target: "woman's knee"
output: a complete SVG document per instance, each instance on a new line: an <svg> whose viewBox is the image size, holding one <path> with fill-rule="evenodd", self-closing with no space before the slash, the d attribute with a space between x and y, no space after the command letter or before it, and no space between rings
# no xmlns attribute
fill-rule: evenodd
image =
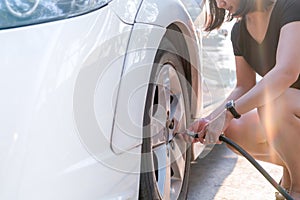
<svg viewBox="0 0 300 200"><path fill-rule="evenodd" d="M232 140L236 143L240 145L245 146L245 138L247 134L242 132L243 128L242 128L240 123L235 122L231 122L230 126L226 129L224 133L226 137L227 137ZM234 149L230 148L232 147L227 145L229 148L233 150Z"/></svg>
<svg viewBox="0 0 300 200"><path fill-rule="evenodd" d="M239 119L235 120L236 119L232 120L228 128L224 132L227 137L231 139L242 147L251 152L255 154L266 154L266 152L270 151L267 149L269 145L266 145L266 138L263 127L261 126L256 109L244 115Z"/></svg>
<svg viewBox="0 0 300 200"><path fill-rule="evenodd" d="M262 142L266 140L263 127L262 126L260 121L256 109L245 114L239 119L233 119L228 127L225 132L225 135L233 139L236 139L236 141L241 140L245 140L245 138L257 141L258 143Z"/></svg>
<svg viewBox="0 0 300 200"><path fill-rule="evenodd" d="M238 134L240 134L240 132L241 128L239 122L238 124L236 120L232 120L227 128L224 133L226 136L227 137L235 141L236 141L237 137L238 139Z"/></svg>

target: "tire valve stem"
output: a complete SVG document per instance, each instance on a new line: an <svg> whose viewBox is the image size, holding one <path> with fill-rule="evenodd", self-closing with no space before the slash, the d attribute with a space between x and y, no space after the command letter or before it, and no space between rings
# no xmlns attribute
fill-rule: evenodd
<svg viewBox="0 0 300 200"><path fill-rule="evenodd" d="M168 128L172 130L173 128L174 130L174 119L172 119L170 123Z"/></svg>

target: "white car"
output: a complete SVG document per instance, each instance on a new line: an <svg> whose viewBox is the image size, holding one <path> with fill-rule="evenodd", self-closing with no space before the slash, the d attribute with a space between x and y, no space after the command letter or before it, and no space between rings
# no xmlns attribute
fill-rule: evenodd
<svg viewBox="0 0 300 200"><path fill-rule="evenodd" d="M196 158L203 150L204 146L199 144L191 146L174 135L184 130L196 118L201 116L203 108L203 100L202 47L194 23L196 19L191 13L200 14L204 3L200 0L31 0L2 0L0 4L0 70L1 99L0 105L0 200L50 200L169 199L183 199L187 197L190 161Z"/></svg>

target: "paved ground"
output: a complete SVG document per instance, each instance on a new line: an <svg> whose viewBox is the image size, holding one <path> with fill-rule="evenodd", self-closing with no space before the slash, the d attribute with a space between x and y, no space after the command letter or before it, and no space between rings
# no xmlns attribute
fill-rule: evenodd
<svg viewBox="0 0 300 200"><path fill-rule="evenodd" d="M243 157L235 154L226 147L224 143L221 145L216 145L212 151L205 158L196 160L192 165L188 200L266 200L270 200L275 199L274 194L275 190L271 184ZM264 168L277 182L281 176L281 167L267 163L259 162Z"/></svg>
<svg viewBox="0 0 300 200"><path fill-rule="evenodd" d="M221 145L216 145L213 150L205 158L196 160L192 165L188 200L269 200L275 200L274 194L275 190L271 184L244 158L233 153L223 144ZM222 40L219 38L209 38L203 40L206 60L204 60L204 64L211 66L211 69L207 68L208 70L205 75L207 76L207 80L218 77L215 70L217 66L220 69L224 69L228 71L228 76L224 76L223 78L230 78L234 63L230 40L230 35L226 39ZM275 180L279 181L281 174L281 167L261 162L260 163L264 168ZM208 103L220 95L215 95L217 88L213 88L211 93L209 90L206 94L211 95L211 100L207 96L206 101Z"/></svg>

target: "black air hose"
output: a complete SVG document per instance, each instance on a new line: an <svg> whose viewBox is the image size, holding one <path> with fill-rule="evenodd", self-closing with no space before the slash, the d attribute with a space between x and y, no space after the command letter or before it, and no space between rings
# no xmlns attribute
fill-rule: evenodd
<svg viewBox="0 0 300 200"><path fill-rule="evenodd" d="M255 159L247 152L237 144L222 134L221 136L220 134L219 140L224 142L231 146L244 156L264 177L283 195L286 199L287 200L293 200L293 199L286 190L273 179Z"/></svg>

